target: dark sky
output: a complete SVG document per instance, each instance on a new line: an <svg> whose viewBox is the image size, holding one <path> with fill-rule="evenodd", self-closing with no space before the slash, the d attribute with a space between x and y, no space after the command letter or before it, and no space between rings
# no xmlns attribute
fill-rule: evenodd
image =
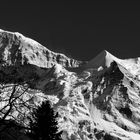
<svg viewBox="0 0 140 140"><path fill-rule="evenodd" d="M11 0L11 2L7 1L7 3L3 0L3 3L0 3L0 28L6 30L13 31L17 31L29 37L34 39L50 49L57 52L61 52L67 55L80 60L90 60L103 50L105 49L117 57L122 58L136 57L140 56L140 5L134 1L111 1L100 1L102 0L94 1L75 1L61 1L57 0L57 2L52 0L41 3L41 0L37 2L33 2L21 1L15 2Z"/></svg>

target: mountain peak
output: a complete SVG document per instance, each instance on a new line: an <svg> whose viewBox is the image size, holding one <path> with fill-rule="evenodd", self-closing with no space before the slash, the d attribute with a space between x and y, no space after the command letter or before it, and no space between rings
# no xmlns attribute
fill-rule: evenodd
<svg viewBox="0 0 140 140"><path fill-rule="evenodd" d="M118 62L121 60L119 59L118 58L114 56L106 50L103 50L103 51L96 56L96 57L89 61L87 65L85 66L88 68L99 68L100 66L105 67L109 67L110 65L113 61Z"/></svg>
<svg viewBox="0 0 140 140"><path fill-rule="evenodd" d="M104 51L101 51L101 53L110 53L106 50L102 50Z"/></svg>

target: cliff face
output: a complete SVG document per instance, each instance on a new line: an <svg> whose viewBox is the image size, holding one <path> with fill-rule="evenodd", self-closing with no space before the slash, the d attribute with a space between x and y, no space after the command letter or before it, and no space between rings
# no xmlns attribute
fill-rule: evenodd
<svg viewBox="0 0 140 140"><path fill-rule="evenodd" d="M20 124L27 127L32 116L33 110L45 100L51 100L54 110L59 113L58 119L59 131L63 131L62 135L62 139L67 140L140 140L140 122L139 124L140 116L140 74L140 63L139 58L123 60L117 58L108 52L106 51L101 52L99 55L84 65L84 62L72 59L62 54L54 53L35 41L25 37L18 33L13 33L1 30L0 33L0 111L0 117L6 119L13 119ZM14 99L10 103L15 104L11 111L9 102L11 95ZM80 72L76 71L74 73L74 69L82 70ZM8 116L4 115L9 111Z"/></svg>
<svg viewBox="0 0 140 140"><path fill-rule="evenodd" d="M55 53L49 50L45 47L37 42L31 39L26 37L21 34L16 32L17 33L8 32L1 30L0 33L0 53L1 63L7 65L22 65L26 63L29 64L35 65L39 67L45 68L49 68L53 66L55 64L60 64L64 67L77 67L79 66L81 62L67 57L67 56L64 55L59 53Z"/></svg>

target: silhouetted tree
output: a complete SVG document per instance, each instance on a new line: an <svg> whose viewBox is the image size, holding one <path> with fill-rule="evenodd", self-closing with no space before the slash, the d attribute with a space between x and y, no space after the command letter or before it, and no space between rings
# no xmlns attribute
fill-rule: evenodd
<svg viewBox="0 0 140 140"><path fill-rule="evenodd" d="M24 107L26 101L21 100L28 89L28 86L22 86L18 84L1 84L0 82L0 140L7 140L18 139L18 135L19 137L23 136L26 137L27 140L30 140L25 136L24 131L29 128L28 127L24 127L24 122L22 121L27 115L25 111L20 111L20 103L22 103ZM18 117L15 117L14 113L12 113L16 111L22 116L24 116L22 120L19 123ZM18 105L17 102L18 101L19 104ZM30 105L29 108L30 110Z"/></svg>
<svg viewBox="0 0 140 140"><path fill-rule="evenodd" d="M41 106L36 109L33 116L34 122L31 122L31 130L32 130L31 134L33 139L36 140L60 140L61 138L61 132L58 133L57 120L56 122L57 115L51 107L50 103L48 102L50 101L45 101L47 102L43 102Z"/></svg>
<svg viewBox="0 0 140 140"><path fill-rule="evenodd" d="M16 84L2 85L0 83L0 122L7 120L6 118L10 115L10 116L15 117L12 114L13 110L16 110L17 103L16 102L17 100L21 100L20 98L23 96L28 89L28 87L24 87L24 89L22 89L21 90L20 85Z"/></svg>

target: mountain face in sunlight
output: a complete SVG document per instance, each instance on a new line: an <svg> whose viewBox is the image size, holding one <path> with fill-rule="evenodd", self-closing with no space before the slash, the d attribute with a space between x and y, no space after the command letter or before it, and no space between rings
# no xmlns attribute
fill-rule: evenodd
<svg viewBox="0 0 140 140"><path fill-rule="evenodd" d="M19 33L14 33L6 31L0 30L0 118L6 120L13 120L20 125L29 129L29 122L33 115L33 110L42 104L43 101L50 100L54 110L59 113L57 119L59 131L63 131L61 136L63 140L140 140L140 62L140 58L124 59L124 60L117 58L105 50L91 60L86 62L79 61L68 57L63 54L53 52L47 49L47 48L35 41L26 37ZM28 139L25 135L23 140Z"/></svg>

